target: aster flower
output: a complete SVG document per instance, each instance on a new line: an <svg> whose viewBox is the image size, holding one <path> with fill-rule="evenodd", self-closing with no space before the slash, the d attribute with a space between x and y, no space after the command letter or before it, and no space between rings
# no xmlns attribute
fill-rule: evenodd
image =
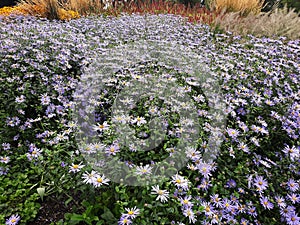
<svg viewBox="0 0 300 225"><path fill-rule="evenodd" d="M248 153L249 153L249 149L247 145L243 142L241 142L238 144L238 148L242 150L243 152Z"/></svg>
<svg viewBox="0 0 300 225"><path fill-rule="evenodd" d="M181 204L183 208L191 208L194 204L190 201L192 198L192 196L185 196L184 198L180 197L179 199Z"/></svg>
<svg viewBox="0 0 300 225"><path fill-rule="evenodd" d="M108 183L110 180L109 179L105 177L105 175L96 174L94 179L92 181L94 182L92 183L94 187L99 187L103 185L109 185Z"/></svg>
<svg viewBox="0 0 300 225"><path fill-rule="evenodd" d="M123 115L117 115L112 118L112 122L117 123L125 124L126 122L127 121L125 116Z"/></svg>
<svg viewBox="0 0 300 225"><path fill-rule="evenodd" d="M82 176L83 182L87 184L92 184L94 183L96 178L98 175L98 173L94 171L91 171L91 173L85 172Z"/></svg>
<svg viewBox="0 0 300 225"><path fill-rule="evenodd" d="M232 139L236 139L239 135L239 131L235 129L229 128L227 128L226 131L230 138L231 136Z"/></svg>
<svg viewBox="0 0 300 225"><path fill-rule="evenodd" d="M199 162L201 163L197 164L197 169L199 170L200 174L204 176L204 178L208 178L212 175L211 173L214 168L209 164L207 163L203 163Z"/></svg>
<svg viewBox="0 0 300 225"><path fill-rule="evenodd" d="M29 151L29 153L26 153L27 157L30 161L34 159L38 159L41 155L41 153L44 151L40 149L32 145L31 144Z"/></svg>
<svg viewBox="0 0 300 225"><path fill-rule="evenodd" d="M256 186L258 191L261 192L262 192L267 189L268 185L268 182L261 176L256 176L256 178L254 180L254 185Z"/></svg>
<svg viewBox="0 0 300 225"><path fill-rule="evenodd" d="M7 164L8 163L10 162L10 157L6 156L1 156L0 158L0 162L3 163Z"/></svg>
<svg viewBox="0 0 300 225"><path fill-rule="evenodd" d="M245 192L246 191L242 188L238 188L238 192L241 194L244 194Z"/></svg>
<svg viewBox="0 0 300 225"><path fill-rule="evenodd" d="M221 207L222 206L222 202L220 197L219 199L219 194L214 194L216 195L212 195L210 196L212 204L216 207Z"/></svg>
<svg viewBox="0 0 300 225"><path fill-rule="evenodd" d="M236 187L236 183L235 180L231 179L226 183L226 185L225 186L229 188L235 188Z"/></svg>
<svg viewBox="0 0 300 225"><path fill-rule="evenodd" d="M295 193L290 193L292 194L288 194L287 197L293 204L300 203L300 195Z"/></svg>
<svg viewBox="0 0 300 225"><path fill-rule="evenodd" d="M184 216L189 218L189 223L195 223L196 221L196 217L194 213L191 208L186 208L183 210L183 214Z"/></svg>
<svg viewBox="0 0 300 225"><path fill-rule="evenodd" d="M279 196L275 196L275 200L279 207L281 208L285 208L286 206L285 199L284 198Z"/></svg>
<svg viewBox="0 0 300 225"><path fill-rule="evenodd" d="M152 186L152 189L151 194L156 194L157 196L156 200L159 200L164 203L168 201L169 195L169 191L165 190L161 190L158 185L154 185L156 186Z"/></svg>
<svg viewBox="0 0 300 225"><path fill-rule="evenodd" d="M140 126L147 123L147 122L144 117L137 117L133 119L132 119L131 123L133 124L137 124L137 126Z"/></svg>
<svg viewBox="0 0 300 225"><path fill-rule="evenodd" d="M184 178L184 177L177 174L173 176L172 177L172 183L174 183L177 188L182 188L184 190L188 190L189 186L188 188L188 180Z"/></svg>
<svg viewBox="0 0 300 225"><path fill-rule="evenodd" d="M211 181L205 178L202 178L201 181L200 185L197 186L197 188L201 189L205 191L206 191L212 186Z"/></svg>
<svg viewBox="0 0 300 225"><path fill-rule="evenodd" d="M196 148L188 147L186 150L186 154L188 158L192 159L194 161L199 160L201 156L200 152L195 149Z"/></svg>
<svg viewBox="0 0 300 225"><path fill-rule="evenodd" d="M3 150L9 150L11 147L12 146L8 143L2 143L2 146Z"/></svg>
<svg viewBox="0 0 300 225"><path fill-rule="evenodd" d="M113 144L111 145L105 149L105 153L110 156L112 155L115 156L119 151L120 153L120 149L118 144Z"/></svg>
<svg viewBox="0 0 300 225"><path fill-rule="evenodd" d="M299 149L294 146L290 147L287 144L284 149L282 151L287 155L289 155L291 160L294 161L300 156Z"/></svg>
<svg viewBox="0 0 300 225"><path fill-rule="evenodd" d="M257 217L256 207L252 206L250 206L250 208L248 210L248 214L254 217Z"/></svg>
<svg viewBox="0 0 300 225"><path fill-rule="evenodd" d="M214 213L214 208L209 202L203 201L201 204L201 206L205 207L204 208L204 212L206 216L212 216Z"/></svg>
<svg viewBox="0 0 300 225"><path fill-rule="evenodd" d="M300 222L300 218L297 213L293 212L289 214L288 214L285 219L286 219L287 224L290 225L298 225Z"/></svg>
<svg viewBox="0 0 300 225"><path fill-rule="evenodd" d="M140 210L136 207L132 208L125 208L125 209L127 213L122 215L125 216L130 219L132 219L136 218L136 216L140 214Z"/></svg>
<svg viewBox="0 0 300 225"><path fill-rule="evenodd" d="M23 95L16 97L15 101L18 103L22 103L25 102L26 99L24 95Z"/></svg>
<svg viewBox="0 0 300 225"><path fill-rule="evenodd" d="M7 222L4 224L9 225L14 225L18 224L19 220L20 222L20 217L17 213L16 215L9 216L11 217L5 221Z"/></svg>
<svg viewBox="0 0 300 225"><path fill-rule="evenodd" d="M73 173L80 172L80 170L85 166L83 165L80 163L81 164L76 164L72 163L69 167L70 169L69 170L70 174L72 172Z"/></svg>
<svg viewBox="0 0 300 225"><path fill-rule="evenodd" d="M96 131L103 132L109 130L110 126L106 120L105 122L102 123L104 124L100 124L98 123L97 125L93 125L93 130Z"/></svg>
<svg viewBox="0 0 300 225"><path fill-rule="evenodd" d="M280 215L285 218L286 217L290 214L295 212L295 207L293 206L288 206L285 208L281 208L280 211Z"/></svg>
<svg viewBox="0 0 300 225"><path fill-rule="evenodd" d="M225 210L225 211L230 212L234 209L234 204L233 206L232 201L226 198L225 197L222 201L222 208L226 209Z"/></svg>
<svg viewBox="0 0 300 225"><path fill-rule="evenodd" d="M261 205L266 209L273 209L274 206L273 203L271 203L267 197L261 197L260 200Z"/></svg>
<svg viewBox="0 0 300 225"><path fill-rule="evenodd" d="M289 179L287 183L288 190L294 192L298 191L299 189L299 183L297 182L293 179Z"/></svg>
<svg viewBox="0 0 300 225"><path fill-rule="evenodd" d="M144 166L137 166L136 169L136 174L141 175L148 175L152 173L152 167L148 164Z"/></svg>
<svg viewBox="0 0 300 225"><path fill-rule="evenodd" d="M132 224L132 220L130 220L127 216L123 216L119 219L118 224L119 225L127 225Z"/></svg>

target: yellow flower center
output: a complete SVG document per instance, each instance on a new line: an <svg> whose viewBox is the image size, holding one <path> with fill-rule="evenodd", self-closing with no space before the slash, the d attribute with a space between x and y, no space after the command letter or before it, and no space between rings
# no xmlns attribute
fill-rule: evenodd
<svg viewBox="0 0 300 225"><path fill-rule="evenodd" d="M158 192L158 195L163 195L163 191L162 190L158 190L157 194Z"/></svg>
<svg viewBox="0 0 300 225"><path fill-rule="evenodd" d="M128 213L129 215L133 215L135 213L133 211L129 211Z"/></svg>
<svg viewBox="0 0 300 225"><path fill-rule="evenodd" d="M74 170L75 169L78 169L79 167L79 165L73 165Z"/></svg>
<svg viewBox="0 0 300 225"><path fill-rule="evenodd" d="M97 181L98 183L102 183L103 181L103 179L102 178L98 178Z"/></svg>

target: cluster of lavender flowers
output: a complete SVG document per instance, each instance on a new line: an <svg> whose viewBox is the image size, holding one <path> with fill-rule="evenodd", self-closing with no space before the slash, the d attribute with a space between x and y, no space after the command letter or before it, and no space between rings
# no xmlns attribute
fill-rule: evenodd
<svg viewBox="0 0 300 225"><path fill-rule="evenodd" d="M142 196L127 192L133 202L126 202L133 208L126 208L120 214L119 224L144 223L159 224L286 224L295 225L300 224L299 209L300 198L299 191L300 161L300 110L299 91L300 73L299 40L287 41L283 37L278 39L248 37L233 37L230 33L218 34L212 33L207 25L186 23L182 18L169 15L124 16L116 18L91 17L67 22L55 22L29 17L11 17L9 21L0 20L0 160L0 182L6 177L12 178L16 165L42 167L55 155L65 174L75 178L80 173L78 181L98 188L104 185L110 188L110 178L91 169L80 155L83 150L92 154L98 151L103 151L110 157L120 157L124 153L112 130L112 123L127 123L135 127L143 138L147 137L147 130L142 130L147 123L147 116L162 113L157 105L151 105L154 100L142 102L148 105L148 111L127 118L123 115L110 116L105 110L100 110L93 131L99 133L99 141L86 146L82 149L77 149L73 139L79 125L70 116L75 104L72 94L78 84L83 67L88 66L91 61L112 47L141 40L173 42L190 48L194 53L205 56L204 64L209 65L215 77L219 79L226 105L223 110L228 119L219 156L214 162L203 162L202 153L208 148L207 133L213 133L216 129L209 123L213 118L207 106L207 96L193 90L192 82L183 78L187 75L181 72L182 85L177 93L190 92L197 106L197 113L203 125L198 145L186 151L187 165L170 179L152 186L139 188ZM124 74L116 74L106 81L108 87L98 99L90 99L92 104L107 106L120 86L120 82L130 84L131 80L124 80ZM176 150L176 141L182 131L175 120L167 135L172 144L150 154L149 158L162 154L172 155ZM151 165L138 165L135 172L142 177L152 173ZM147 79L147 75L139 73L140 68L136 68L126 75L133 80ZM16 224L23 219L16 213L6 220L6 224ZM68 158L58 150L62 146L67 147ZM137 149L132 145L127 151L132 157ZM167 68L165 76L171 80L175 78ZM127 159L126 164L129 168L133 167L133 162ZM125 104L131 104L132 99L123 99ZM10 216L11 211L3 211L6 217ZM173 67L180 75L180 68ZM166 121L162 126L171 126ZM186 118L185 123L191 122ZM192 125L189 131L193 132Z"/></svg>

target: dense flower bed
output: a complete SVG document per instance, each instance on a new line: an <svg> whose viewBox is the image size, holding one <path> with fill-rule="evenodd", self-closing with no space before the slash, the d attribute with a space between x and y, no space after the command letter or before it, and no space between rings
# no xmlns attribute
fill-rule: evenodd
<svg viewBox="0 0 300 225"><path fill-rule="evenodd" d="M283 38L278 39L247 37L235 37L230 34L219 34L211 32L208 26L187 23L183 18L169 15L123 16L118 18L102 17L81 18L75 21L62 22L19 16L2 19L0 29L0 181L0 224L31 224L37 214L41 201L49 195L68 196L65 204L74 204L72 193L80 193L86 212L79 214L79 210L66 215L65 220L68 225L82 220L89 224L132 224L280 224L300 224L299 210L300 142L300 114L299 89L300 75L299 40L287 41ZM188 125L188 134L193 133L195 127L187 117L182 121L174 108L187 106L170 101L166 104L163 96L145 98L135 105L132 98L125 101L131 110L128 116L120 114L112 116L113 103L118 93L132 84L142 83L155 76L164 85L167 79L179 87L173 98L186 94L194 103L199 125L196 144L184 152L187 162L182 169L167 179L148 186L137 187L126 185L126 177L122 178L124 183L113 182L110 175L95 170L85 156L87 152L104 152L109 159L119 157L130 168L134 168L138 178L145 182L154 174L154 163L176 154L176 148L183 132L183 121ZM187 60L197 55L201 56L201 63L209 68L210 75L220 87L225 105L221 110L226 116L226 124L220 135L222 141L217 158L213 161L202 160L202 154L212 147L208 139L217 129L212 125L216 114L211 114L209 97L203 89L210 87L198 85L196 78L176 64L171 66L163 61L152 60L133 63L120 53L119 58L114 58L108 53L128 45L147 41L183 46ZM77 140L78 129L85 124L74 120L72 115L78 102L73 94L91 66L115 63L124 59L128 60L127 66L110 74L111 78L103 81L103 88L96 99L91 99L90 104L97 107L97 114L93 128L97 133L98 142L93 142L82 150ZM149 133L148 125L151 115L164 115L165 120L162 125L167 131L164 143L148 153L137 152L135 146L126 148L119 144L119 134L113 129L117 122L127 124L139 137L146 138ZM84 111L79 114L84 117Z"/></svg>

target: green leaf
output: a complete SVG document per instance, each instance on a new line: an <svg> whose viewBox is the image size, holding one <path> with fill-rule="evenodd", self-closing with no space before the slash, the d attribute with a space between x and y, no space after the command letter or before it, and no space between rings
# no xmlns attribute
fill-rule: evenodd
<svg viewBox="0 0 300 225"><path fill-rule="evenodd" d="M37 191L43 202L43 198L45 194L45 188L43 187L39 187L41 188L37 188Z"/></svg>
<svg viewBox="0 0 300 225"><path fill-rule="evenodd" d="M84 217L82 215L78 214L72 214L70 218L70 220L75 221L84 221Z"/></svg>
<svg viewBox="0 0 300 225"><path fill-rule="evenodd" d="M105 221L106 222L112 222L116 221L116 219L111 211L106 207L104 207L104 212L101 216L101 219L102 217Z"/></svg>

